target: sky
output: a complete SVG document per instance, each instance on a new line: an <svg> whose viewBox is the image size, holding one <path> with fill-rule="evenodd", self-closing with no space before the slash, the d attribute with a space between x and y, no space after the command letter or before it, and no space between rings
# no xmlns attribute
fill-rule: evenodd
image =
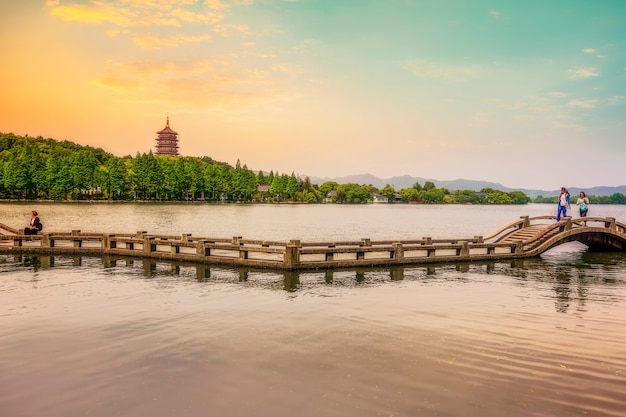
<svg viewBox="0 0 626 417"><path fill-rule="evenodd" d="M0 2L0 84L0 132L67 140L104 149L119 156L155 151L156 138L169 116L170 127L177 132L182 156L205 156L234 165L238 160L251 169L324 178L368 173L383 178L405 175L441 180L467 179L497 182L511 188L542 189L626 185L626 0L158 0L23 0Z"/></svg>

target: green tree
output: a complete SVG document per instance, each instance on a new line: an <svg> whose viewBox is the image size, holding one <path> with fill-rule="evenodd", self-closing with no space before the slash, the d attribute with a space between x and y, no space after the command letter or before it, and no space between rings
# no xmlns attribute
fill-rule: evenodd
<svg viewBox="0 0 626 417"><path fill-rule="evenodd" d="M369 187L356 184L340 184L337 188L337 202L340 203L359 204L366 203L372 200L372 195L371 191Z"/></svg>
<svg viewBox="0 0 626 417"><path fill-rule="evenodd" d="M114 157L109 159L103 167L102 171L104 172L104 187L106 195L108 199L120 199L127 188L128 176L124 162L118 158Z"/></svg>
<svg viewBox="0 0 626 417"><path fill-rule="evenodd" d="M149 153L138 154L133 161L133 171L135 178L135 190L140 198L144 199L157 198L157 193L162 191L163 176L159 164L150 150Z"/></svg>
<svg viewBox="0 0 626 417"><path fill-rule="evenodd" d="M436 189L434 182L428 181L424 182L423 191L428 191Z"/></svg>
<svg viewBox="0 0 626 417"><path fill-rule="evenodd" d="M532 200L526 194L520 191L513 191L508 193L509 197L512 199L512 203L515 204L526 204L530 202Z"/></svg>
<svg viewBox="0 0 626 417"><path fill-rule="evenodd" d="M288 197L294 199L295 199L296 193L300 192L301 186L301 185L300 181L293 171L292 173L287 179L287 181L285 187L285 191Z"/></svg>
<svg viewBox="0 0 626 417"><path fill-rule="evenodd" d="M92 188L96 169L98 165L98 161L94 155L90 150L79 150L71 155L69 160L70 166L69 171L71 176L73 197L78 198Z"/></svg>
<svg viewBox="0 0 626 417"><path fill-rule="evenodd" d="M488 195L487 198L487 202L493 204L511 204L513 203L513 199L506 193L498 190L491 190Z"/></svg>
<svg viewBox="0 0 626 417"><path fill-rule="evenodd" d="M71 176L71 168L69 152L61 148L57 148L52 151L51 157L47 158L45 172L46 172L45 181L49 190L49 198L56 200L63 200L68 198L73 188L73 184Z"/></svg>
<svg viewBox="0 0 626 417"><path fill-rule="evenodd" d="M325 182L319 186L319 190L321 195L325 198L328 194L329 192L334 190L336 191L339 185L337 182L329 181L330 182Z"/></svg>
<svg viewBox="0 0 626 417"><path fill-rule="evenodd" d="M475 191L471 190L458 190L452 193L452 197L454 198L454 202L462 204L469 204L467 203L476 204L482 202L480 197Z"/></svg>
<svg viewBox="0 0 626 417"><path fill-rule="evenodd" d="M279 201L287 196L286 188L288 179L287 175L283 175L275 174L270 187L270 193L278 199Z"/></svg>
<svg viewBox="0 0 626 417"><path fill-rule="evenodd" d="M615 193L610 196L610 200L611 204L626 204L626 197L621 193Z"/></svg>
<svg viewBox="0 0 626 417"><path fill-rule="evenodd" d="M427 181L423 190L420 194L420 200L425 203L431 204L438 203L443 203L444 201L445 192L441 189L433 188L426 188Z"/></svg>
<svg viewBox="0 0 626 417"><path fill-rule="evenodd" d="M416 202L420 200L420 191L414 188L406 188L408 189L403 189L399 192L402 196L403 200Z"/></svg>
<svg viewBox="0 0 626 417"><path fill-rule="evenodd" d="M251 200L256 193L257 189L257 178L255 174L245 166L240 166L239 161L233 173L233 184L234 192L240 200Z"/></svg>

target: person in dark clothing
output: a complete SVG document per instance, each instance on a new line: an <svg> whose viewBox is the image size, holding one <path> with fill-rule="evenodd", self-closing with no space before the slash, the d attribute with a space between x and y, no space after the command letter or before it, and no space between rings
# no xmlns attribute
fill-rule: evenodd
<svg viewBox="0 0 626 417"><path fill-rule="evenodd" d="M28 227L24 228L24 234L27 235L34 235L38 233L43 227L38 216L38 215L37 211L33 210L31 213L31 219Z"/></svg>

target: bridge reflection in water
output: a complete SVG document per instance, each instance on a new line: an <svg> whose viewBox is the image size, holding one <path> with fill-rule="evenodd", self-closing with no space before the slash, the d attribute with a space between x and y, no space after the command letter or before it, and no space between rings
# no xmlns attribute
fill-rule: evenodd
<svg viewBox="0 0 626 417"><path fill-rule="evenodd" d="M113 275L138 276L144 279L168 279L173 278L211 284L237 284L266 289L296 293L321 286L366 287L390 285L402 281L416 281L426 284L434 282L449 281L461 284L479 279L481 275L498 275L511 278L513 285L526 286L536 286L553 291L557 311L566 312L575 301L580 306L587 302L588 285L624 285L605 273L610 270L626 270L626 253L599 253L589 252L580 244L566 252L558 252L555 259L550 256L502 261L467 262L412 266L346 268L320 271L291 271L233 267L212 266L202 263L162 261L153 259L106 255L102 256L58 255L28 255L22 254L0 255L0 267L13 269L27 267L35 271L57 268L75 267L102 270Z"/></svg>

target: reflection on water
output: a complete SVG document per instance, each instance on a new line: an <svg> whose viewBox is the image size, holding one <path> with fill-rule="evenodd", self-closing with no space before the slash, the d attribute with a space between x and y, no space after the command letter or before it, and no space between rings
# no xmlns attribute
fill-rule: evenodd
<svg viewBox="0 0 626 417"><path fill-rule="evenodd" d="M115 256L98 257L71 255L26 255L20 254L0 256L0 274L25 268L33 271L33 281L37 282L37 271L68 267L104 268L106 275L139 276L150 279L164 279L168 277L177 277L209 283L238 283L243 286L282 290L295 294L326 286L346 286L351 287L374 286L401 281L438 282L450 280L469 284L484 275L495 275L513 278L509 284L524 287L534 286L538 289L551 288L557 312L567 312L573 305L579 311L584 311L590 288L598 285L608 287L625 285L624 274L626 270L626 253L563 252L530 259L450 264L439 264L424 266L375 268L375 267L302 272L279 271L233 267L229 268L184 262L173 262ZM603 293L604 298L612 299L609 293Z"/></svg>
<svg viewBox="0 0 626 417"><path fill-rule="evenodd" d="M623 416L626 387L626 352L623 337L626 320L626 254L587 253L581 245L568 243L537 258L514 261L431 265L420 267L369 268L291 273L117 257L0 255L0 416L22 417L111 416L298 416L302 417L447 416Z"/></svg>

